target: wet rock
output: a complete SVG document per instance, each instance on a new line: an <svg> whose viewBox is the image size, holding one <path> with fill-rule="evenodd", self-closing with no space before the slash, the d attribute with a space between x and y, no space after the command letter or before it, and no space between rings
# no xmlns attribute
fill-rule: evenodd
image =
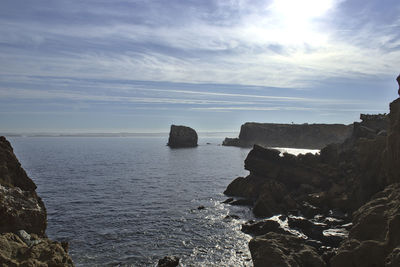
<svg viewBox="0 0 400 267"><path fill-rule="evenodd" d="M198 210L204 210L205 208L205 207L201 205L202 206L197 207Z"/></svg>
<svg viewBox="0 0 400 267"><path fill-rule="evenodd" d="M229 198L222 202L223 204L227 204L233 201L235 199L231 198Z"/></svg>
<svg viewBox="0 0 400 267"><path fill-rule="evenodd" d="M234 219L237 220L241 218L237 215L233 214L231 215L226 215L224 219L226 220L230 220Z"/></svg>
<svg viewBox="0 0 400 267"><path fill-rule="evenodd" d="M272 266L277 267L297 266L318 267L323 267L327 265L325 263L313 247L304 244L302 239L284 234L271 233L253 238L250 242L249 247L255 267L263 266L268 267Z"/></svg>
<svg viewBox="0 0 400 267"><path fill-rule="evenodd" d="M172 148L194 147L196 147L197 146L198 138L196 131L190 127L182 126L171 125L171 127L169 137L168 146Z"/></svg>
<svg viewBox="0 0 400 267"><path fill-rule="evenodd" d="M179 258L175 256L166 256L158 261L158 267L175 267L179 265Z"/></svg>
<svg viewBox="0 0 400 267"><path fill-rule="evenodd" d="M325 227L320 225L315 224L312 222L304 218L289 217L288 220L288 224L290 228L292 228L296 229L300 231L308 237L312 239L321 240L323 239L323 231Z"/></svg>
<svg viewBox="0 0 400 267"><path fill-rule="evenodd" d="M239 199L237 200L236 200L229 202L230 205L243 206L252 206L254 204L253 200L249 199Z"/></svg>
<svg viewBox="0 0 400 267"><path fill-rule="evenodd" d="M267 220L269 219L255 222L253 221L249 221L242 225L242 229L241 227L242 232L255 236L258 236L266 234L270 232L283 233L285 232L277 221L273 220Z"/></svg>
<svg viewBox="0 0 400 267"><path fill-rule="evenodd" d="M335 228L331 229L327 229L323 231L323 236L321 239L324 245L327 246L335 248L339 247L339 246L343 240L345 240L348 236L348 232L346 229L342 228Z"/></svg>

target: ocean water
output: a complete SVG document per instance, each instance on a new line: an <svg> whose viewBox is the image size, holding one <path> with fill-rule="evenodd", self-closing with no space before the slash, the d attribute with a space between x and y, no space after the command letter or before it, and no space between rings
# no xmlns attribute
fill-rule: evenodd
<svg viewBox="0 0 400 267"><path fill-rule="evenodd" d="M244 168L244 161L250 149L219 146L224 137L201 137L197 148L171 149L166 146L167 138L164 136L136 137L20 137L9 138L23 167L38 186L37 191L44 201L47 208L48 218L47 234L52 239L70 242L70 254L77 266L156 266L158 259L168 255L175 255L181 258L181 266L252 266L247 245L250 237L240 231L241 224L253 217L248 207L236 207L220 203L227 198L222 193L226 187L235 177L248 175ZM226 218L227 215L237 215L239 219ZM199 211L199 205L206 208Z"/></svg>

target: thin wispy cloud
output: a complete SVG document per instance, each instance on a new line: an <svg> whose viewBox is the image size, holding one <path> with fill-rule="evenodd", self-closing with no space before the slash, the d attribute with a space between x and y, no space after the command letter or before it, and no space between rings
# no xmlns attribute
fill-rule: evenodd
<svg viewBox="0 0 400 267"><path fill-rule="evenodd" d="M348 112L354 118L353 110L349 106L354 105L356 110L385 110L386 101L394 96L391 81L397 73L400 56L400 3L396 0L379 1L343 0L263 0L151 1L97 1L43 1L20 4L16 1L6 0L0 3L0 81L3 110L13 101L16 106L27 100L26 109L32 112L46 101L65 102L82 109L82 102L86 103L85 112L98 112L99 103L114 105L133 105L132 110L148 110L147 104L153 110L168 110L172 121L178 104L179 113L184 107L191 112L206 110L229 110L238 114L242 111L280 111L301 113L321 110L325 107L339 112L325 112L324 119L317 114L310 118L314 120L331 119L340 120L339 110ZM53 113L68 111L48 108ZM13 121L10 116L5 122ZM279 110L274 108L278 102Z"/></svg>

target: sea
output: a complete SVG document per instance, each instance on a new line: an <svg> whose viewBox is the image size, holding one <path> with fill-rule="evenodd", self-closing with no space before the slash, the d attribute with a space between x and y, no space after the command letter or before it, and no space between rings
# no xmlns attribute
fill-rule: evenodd
<svg viewBox="0 0 400 267"><path fill-rule="evenodd" d="M156 266L159 259L169 255L180 257L180 266L252 266L248 243L251 237L241 232L241 224L254 218L249 207L233 206L221 203L228 198L223 193L229 183L236 177L249 175L244 168L244 161L250 149L220 146L224 137L217 134L199 135L199 146L195 148L170 149L166 146L168 135L163 135L141 135L118 137L113 136L101 137L9 137L15 153L28 175L37 184L37 193L43 200L47 209L48 221L47 234L51 239L69 242L69 252L76 266ZM305 151L301 150L292 151L287 149L282 151L298 154Z"/></svg>

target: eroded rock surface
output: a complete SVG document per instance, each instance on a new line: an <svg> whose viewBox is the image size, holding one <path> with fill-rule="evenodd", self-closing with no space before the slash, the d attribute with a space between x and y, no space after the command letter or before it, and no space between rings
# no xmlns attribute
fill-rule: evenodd
<svg viewBox="0 0 400 267"><path fill-rule="evenodd" d="M265 235L259 236L252 239L249 244L249 248L253 259L254 266L261 267L289 267L325 267L326 265L313 247L304 244L303 240L296 237L284 234L278 234L273 232Z"/></svg>
<svg viewBox="0 0 400 267"><path fill-rule="evenodd" d="M36 186L32 180L28 177L26 173L21 166L21 165L13 152L13 149L10 144L4 136L0 136L0 184L5 186L14 187L18 187L23 190L30 191L34 191L36 188Z"/></svg>
<svg viewBox="0 0 400 267"><path fill-rule="evenodd" d="M61 243L53 241L47 238L40 238L33 234L34 240L41 241L33 245L28 245L17 235L13 233L2 233L0 236L0 266L56 266L73 266L73 263L66 250Z"/></svg>
<svg viewBox="0 0 400 267"><path fill-rule="evenodd" d="M353 226L350 231L349 237L340 247L336 256L331 259L331 267L362 267L385 266L396 266L400 261L400 184L394 184L389 186L384 190L375 195L372 200L367 203L357 210L353 215Z"/></svg>
<svg viewBox="0 0 400 267"><path fill-rule="evenodd" d="M14 232L23 229L30 233L34 233L44 237L47 222L46 224L46 211L43 203L41 199L37 197L36 193L33 191L23 191L18 187L11 188L0 185L0 232Z"/></svg>
<svg viewBox="0 0 400 267"><path fill-rule="evenodd" d="M320 263L335 267L357 267L400 266L400 105L400 98L390 103L390 114L360 115L361 122L355 123L351 135L342 143L328 145L322 149L319 155L310 154L295 156L287 154L281 155L278 151L255 145L246 158L245 168L251 172L249 176L236 178L227 188L225 192L228 196L245 198L254 201L253 212L256 216L263 218L282 214L286 226L282 228L282 220L279 226L266 220L244 224L243 230L255 236L249 244L255 266L313 266ZM294 256L295 252L301 255L306 244L314 248L315 254L310 252L309 257L319 259L314 262L303 262ZM288 243L301 244L292 248L285 240L295 234L298 238ZM268 232L267 237L257 235Z"/></svg>
<svg viewBox="0 0 400 267"><path fill-rule="evenodd" d="M34 182L29 178L16 157L10 144L4 137L0 137L0 266L73 266L73 262L67 252L68 244L52 241L46 237L45 232L47 224L46 219L46 210L43 202L39 196L35 192L36 186Z"/></svg>

